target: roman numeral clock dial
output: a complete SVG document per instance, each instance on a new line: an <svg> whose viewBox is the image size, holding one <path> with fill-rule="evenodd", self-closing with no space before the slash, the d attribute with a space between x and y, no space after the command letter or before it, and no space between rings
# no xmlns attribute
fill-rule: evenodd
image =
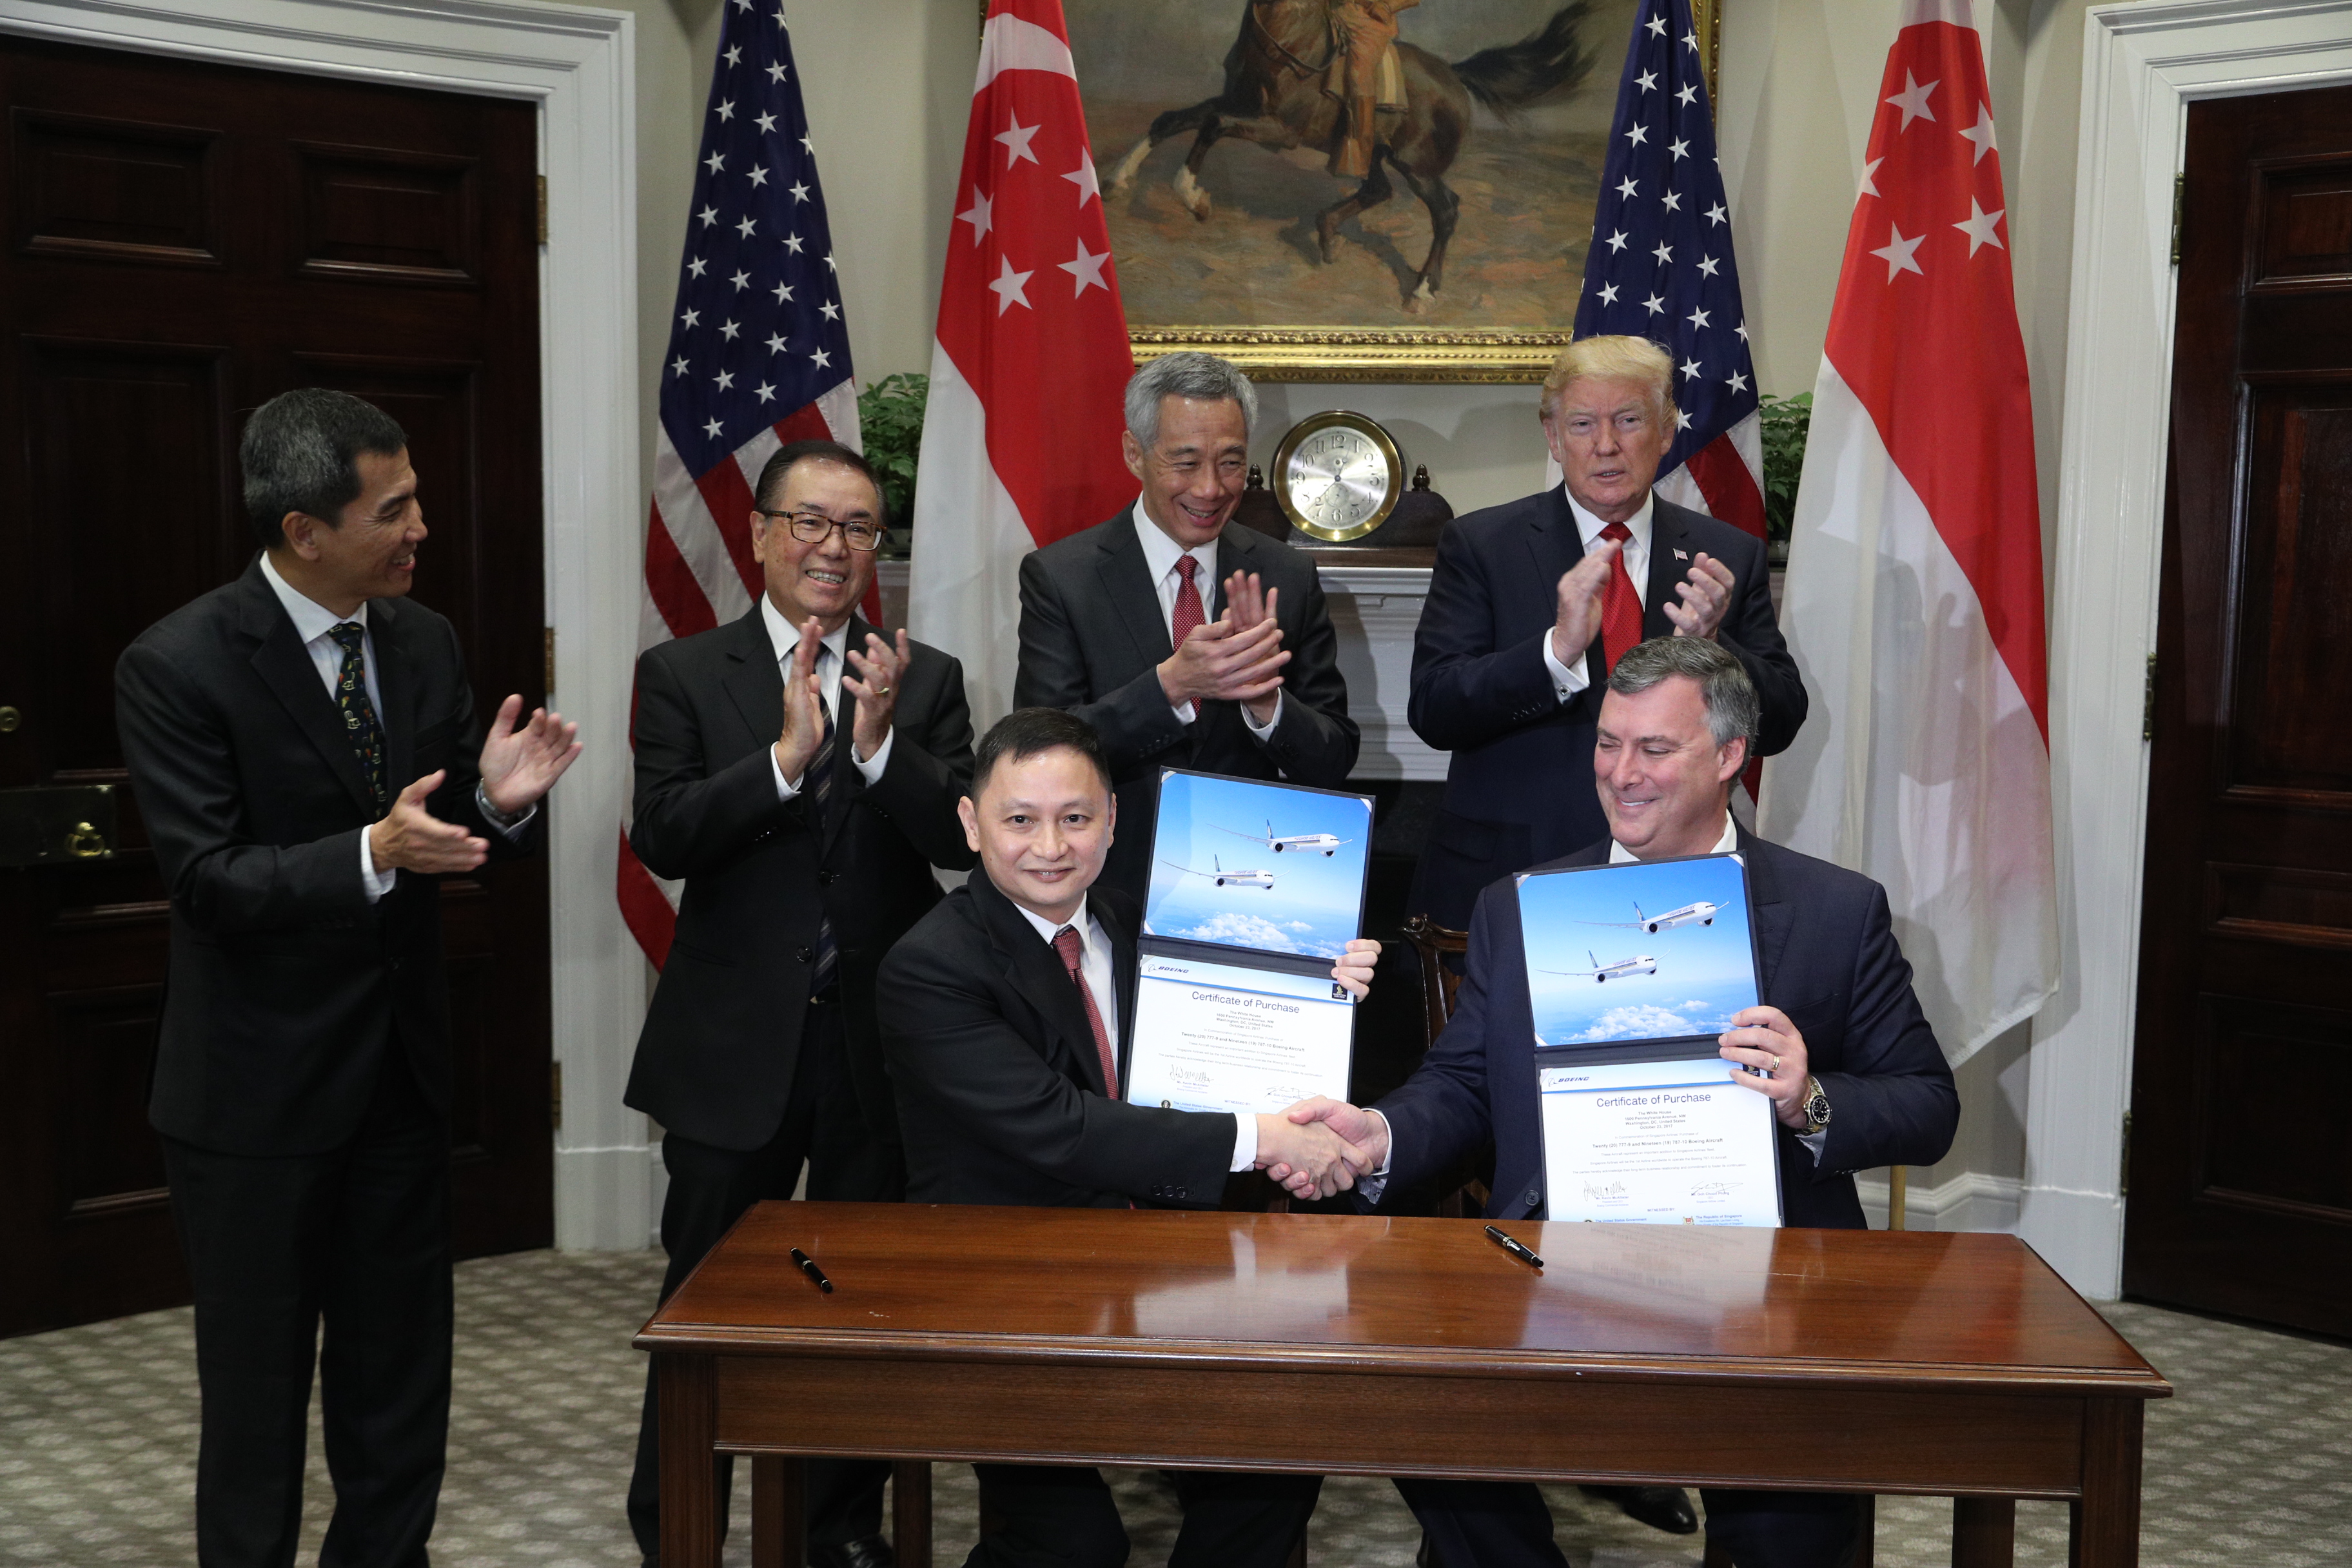
<svg viewBox="0 0 2352 1568"><path fill-rule="evenodd" d="M1298 531L1328 543L1362 540L1386 521L1406 488L1400 449L1385 429L1370 418L1349 411L1328 411L1305 418L1286 435L1275 453L1273 488L1283 512Z"/></svg>

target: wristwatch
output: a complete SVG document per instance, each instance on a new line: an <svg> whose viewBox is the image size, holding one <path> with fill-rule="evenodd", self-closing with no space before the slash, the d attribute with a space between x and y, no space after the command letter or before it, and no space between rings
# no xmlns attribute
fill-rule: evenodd
<svg viewBox="0 0 2352 1568"><path fill-rule="evenodd" d="M1807 1121L1800 1135L1814 1135L1825 1131L1831 1120L1832 1112L1827 1097L1818 1079L1809 1075L1805 1095L1801 1103Z"/></svg>

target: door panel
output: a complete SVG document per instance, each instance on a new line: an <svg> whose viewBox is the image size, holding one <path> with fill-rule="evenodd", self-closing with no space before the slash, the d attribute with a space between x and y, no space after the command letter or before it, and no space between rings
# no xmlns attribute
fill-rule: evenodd
<svg viewBox="0 0 2352 1568"><path fill-rule="evenodd" d="M2352 1143L2343 1134L2338 1067L2352 1037L2344 994L2352 940L2352 732L2343 722L2352 637L2352 89L2329 89L2200 102L2189 110L2168 513L2160 600L2124 1284L2130 1294L2340 1334L2352 1332Z"/></svg>
<svg viewBox="0 0 2352 1568"><path fill-rule="evenodd" d="M277 393L306 384L342 388L378 402L407 428L430 534L421 552L416 597L452 619L486 719L506 693L543 700L534 109L531 105L53 46L0 35L0 110L7 127L0 185L0 550L25 570L0 574L0 702L21 710L21 727L0 736L0 786L115 784L121 820L110 858L0 870L0 1086L23 1131L0 1152L0 1334L61 1325L186 1300L157 1145L143 1111L167 954L168 907L123 771L112 710L112 667L121 648L153 620L243 572L255 548L239 497L236 444L246 414ZM547 1245L552 1234L545 868L535 859L445 886L459 1092L451 1133L460 1255Z"/></svg>

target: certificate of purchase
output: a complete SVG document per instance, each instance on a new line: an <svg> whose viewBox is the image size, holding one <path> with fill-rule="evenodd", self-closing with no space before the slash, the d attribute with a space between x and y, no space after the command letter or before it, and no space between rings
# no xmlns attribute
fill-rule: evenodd
<svg viewBox="0 0 2352 1568"><path fill-rule="evenodd" d="M1316 1094L1345 1099L1349 1088L1353 1000L1326 974L1304 974L1150 952L1140 956L1126 1097L1132 1103L1190 1110L1273 1113Z"/></svg>
<svg viewBox="0 0 2352 1568"><path fill-rule="evenodd" d="M1718 1056L1682 1060L1601 1063L1571 1060L1568 1053L1538 1052L1538 1069L1549 1219L1777 1227L1780 1220L1774 1123L1768 1097L1731 1080L1732 1067Z"/></svg>

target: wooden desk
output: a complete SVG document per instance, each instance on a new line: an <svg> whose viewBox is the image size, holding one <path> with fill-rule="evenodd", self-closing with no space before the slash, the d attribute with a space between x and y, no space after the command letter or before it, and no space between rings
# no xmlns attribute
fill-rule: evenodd
<svg viewBox="0 0 2352 1568"><path fill-rule="evenodd" d="M1540 1274L1506 1256L1473 1221L1349 1216L765 1203L751 1210L635 1340L661 1359L663 1562L671 1568L717 1568L713 1450L755 1455L755 1559L778 1563L797 1535L782 1456L810 1455L1706 1485L1956 1496L1955 1563L2008 1563L2016 1497L2069 1500L2075 1568L2137 1564L2143 1404L2170 1386L2026 1247L2009 1236L1520 1223L1507 1227L1546 1259ZM817 1258L837 1288L823 1295L788 1258L795 1244ZM906 1568L929 1563L926 1530L901 1537ZM1351 1450L1301 1460L1336 1431L1355 1435Z"/></svg>

